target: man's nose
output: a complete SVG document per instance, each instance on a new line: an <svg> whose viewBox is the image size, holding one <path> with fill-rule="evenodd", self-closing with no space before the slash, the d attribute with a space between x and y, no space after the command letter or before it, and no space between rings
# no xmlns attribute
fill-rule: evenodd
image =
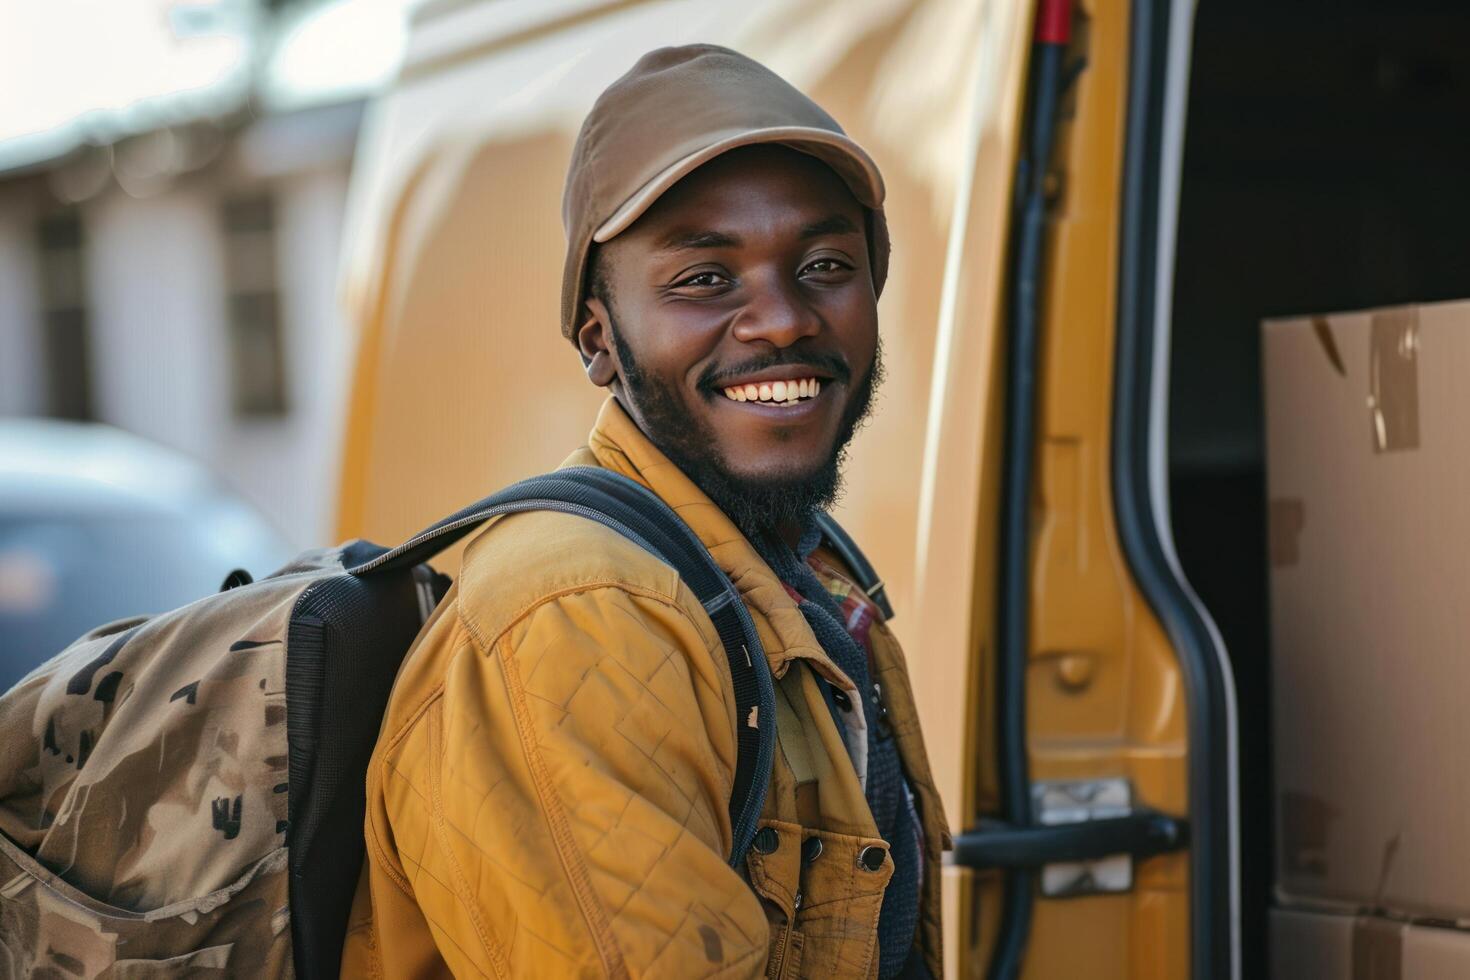
<svg viewBox="0 0 1470 980"><path fill-rule="evenodd" d="M747 275L746 284L750 298L736 318L732 331L737 340L747 343L764 340L779 348L788 347L804 337L814 336L821 330L822 320L797 283L775 273L753 277Z"/></svg>

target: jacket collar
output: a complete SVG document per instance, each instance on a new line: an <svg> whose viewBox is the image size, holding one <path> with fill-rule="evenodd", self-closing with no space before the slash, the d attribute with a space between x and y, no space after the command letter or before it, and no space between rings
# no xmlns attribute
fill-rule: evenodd
<svg viewBox="0 0 1470 980"><path fill-rule="evenodd" d="M736 587L749 608L756 614L753 618L774 677L783 677L792 659L803 659L838 687L851 691L854 685L826 655L784 585L727 516L684 473L655 447L612 395L603 404L587 445L573 453L562 466L595 465L626 475L653 491L689 525Z"/></svg>

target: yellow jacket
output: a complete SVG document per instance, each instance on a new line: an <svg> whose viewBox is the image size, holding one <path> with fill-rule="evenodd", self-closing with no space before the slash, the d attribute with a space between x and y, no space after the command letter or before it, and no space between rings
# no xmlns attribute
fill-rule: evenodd
<svg viewBox="0 0 1470 980"><path fill-rule="evenodd" d="M745 862L749 883L725 861L732 843L728 806L736 757L734 698L725 653L701 604L668 566L611 530L575 516L541 512L504 517L468 545L459 580L420 635L396 682L368 774L367 857L344 952L343 976L659 977L867 977L877 972L877 915L893 861L858 860L865 848L882 847L849 751L822 698L814 673L849 691L854 686L825 655L787 591L724 514L646 439L617 403L608 399L588 442L566 465L600 465L636 479L655 491L693 528L740 591L752 615L777 685L778 750L760 826L771 828ZM871 635L875 669L924 829L924 868L918 938L932 975L940 977L940 855L949 835L923 747L906 668L893 635L879 622ZM818 552L828 567L841 568L835 556Z"/></svg>

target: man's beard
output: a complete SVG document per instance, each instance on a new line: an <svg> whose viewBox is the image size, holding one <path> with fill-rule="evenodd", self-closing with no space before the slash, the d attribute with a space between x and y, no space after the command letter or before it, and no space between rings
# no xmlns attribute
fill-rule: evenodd
<svg viewBox="0 0 1470 980"><path fill-rule="evenodd" d="M855 393L844 412L831 454L814 472L762 478L743 477L733 473L716 447L715 435L702 420L690 416L672 389L646 376L614 323L611 331L621 364L623 385L650 440L714 502L749 539L765 533L804 527L816 512L828 509L838 500L842 489L842 471L850 440L869 415L877 386L882 382L881 343L876 344L872 366L857 383ZM742 374L782 365L821 366L831 368L845 380L849 369L836 358L812 356L786 348L741 367ZM707 378L701 380L701 390L711 380Z"/></svg>

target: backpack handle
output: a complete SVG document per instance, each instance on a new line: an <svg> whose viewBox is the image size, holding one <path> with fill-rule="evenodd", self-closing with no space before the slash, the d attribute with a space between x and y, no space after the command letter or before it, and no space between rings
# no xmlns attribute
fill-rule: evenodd
<svg viewBox="0 0 1470 980"><path fill-rule="evenodd" d="M737 762L730 804L732 835L731 865L738 868L755 834L769 783L775 744L775 701L773 680L753 622L738 592L691 528L653 492L625 476L597 467L571 467L516 483L447 517L395 547L347 570L351 575L364 576L408 569L424 562L491 519L513 513L549 510L581 516L614 530L673 567L702 604L718 632L728 660L735 693L737 717Z"/></svg>

